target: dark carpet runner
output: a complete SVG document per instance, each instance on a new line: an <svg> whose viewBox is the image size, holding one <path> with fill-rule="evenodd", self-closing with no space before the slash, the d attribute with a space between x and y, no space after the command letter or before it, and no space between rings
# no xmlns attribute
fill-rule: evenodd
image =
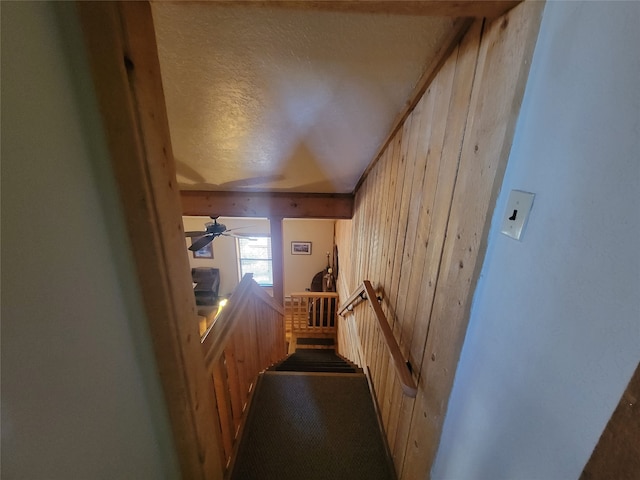
<svg viewBox="0 0 640 480"><path fill-rule="evenodd" d="M391 460L388 454L366 378L361 369L336 354L334 350L297 349L295 353L261 375L258 380L233 468L230 476L230 480L392 480L396 478Z"/></svg>
<svg viewBox="0 0 640 480"><path fill-rule="evenodd" d="M316 345L331 346L335 344L334 339L332 338L317 338L311 337L309 338L305 337L301 337L296 340L297 345Z"/></svg>
<svg viewBox="0 0 640 480"><path fill-rule="evenodd" d="M337 355L333 349L304 349L298 348L295 352L279 364L272 368L272 370L281 371L310 372L356 373L362 371L357 366Z"/></svg>

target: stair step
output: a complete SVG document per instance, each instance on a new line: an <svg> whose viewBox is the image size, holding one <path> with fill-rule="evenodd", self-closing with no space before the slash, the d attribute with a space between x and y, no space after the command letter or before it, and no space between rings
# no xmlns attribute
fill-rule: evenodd
<svg viewBox="0 0 640 480"><path fill-rule="evenodd" d="M334 349L321 350L311 349L296 349L296 351L281 362L271 367L269 371L318 372L355 373L363 371L358 366L344 359L336 354Z"/></svg>
<svg viewBox="0 0 640 480"><path fill-rule="evenodd" d="M332 346L336 343L333 338L322 338L304 337L300 337L296 339L296 345L303 345L308 346L313 345Z"/></svg>
<svg viewBox="0 0 640 480"><path fill-rule="evenodd" d="M354 367L350 364L345 362L309 362L292 361L288 362L284 362L279 366L296 366L311 365L327 367Z"/></svg>
<svg viewBox="0 0 640 480"><path fill-rule="evenodd" d="M304 366L299 368L289 367L284 367L286 368L279 367L274 370L277 371L287 371L310 372L329 372L342 373L340 372L349 373L357 373L356 369L350 367L340 368L332 368L308 366Z"/></svg>
<svg viewBox="0 0 640 480"><path fill-rule="evenodd" d="M279 365L282 366L296 366L311 365L327 367L340 367L344 366L348 367L352 367L352 365L346 362L312 362L286 361Z"/></svg>
<svg viewBox="0 0 640 480"><path fill-rule="evenodd" d="M329 480L338 479L361 480L395 480L392 462L387 452L365 376L361 374L309 374L278 372L265 372L257 384L236 458L230 473L230 480Z"/></svg>
<svg viewBox="0 0 640 480"><path fill-rule="evenodd" d="M337 363L339 362L331 363L325 362L323 363L319 362L315 363L299 362L284 362L278 366L278 368L299 367L310 366L314 366L320 368L354 368L353 366L347 363Z"/></svg>

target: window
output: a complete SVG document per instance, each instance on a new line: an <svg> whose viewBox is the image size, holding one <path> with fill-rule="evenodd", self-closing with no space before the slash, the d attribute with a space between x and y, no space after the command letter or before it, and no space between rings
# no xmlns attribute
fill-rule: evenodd
<svg viewBox="0 0 640 480"><path fill-rule="evenodd" d="M241 278L247 273L253 273L254 280L261 286L273 286L272 258L271 253L271 244L270 237L262 236L248 238L237 238L237 244L240 278Z"/></svg>

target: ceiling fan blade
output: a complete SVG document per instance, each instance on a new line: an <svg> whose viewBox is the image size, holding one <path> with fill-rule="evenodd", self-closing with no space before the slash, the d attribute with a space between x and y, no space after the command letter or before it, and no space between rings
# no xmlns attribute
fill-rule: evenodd
<svg viewBox="0 0 640 480"><path fill-rule="evenodd" d="M231 237L245 239L251 241L257 241L257 238L249 236L236 234L234 233L228 233L226 232L220 235Z"/></svg>
<svg viewBox="0 0 640 480"><path fill-rule="evenodd" d="M207 234L207 232L203 231L185 231L185 237L198 237L203 236Z"/></svg>
<svg viewBox="0 0 640 480"><path fill-rule="evenodd" d="M241 229L252 228L256 226L254 225L248 225L250 226L245 226L228 229L223 233L225 233Z"/></svg>
<svg viewBox="0 0 640 480"><path fill-rule="evenodd" d="M190 247L188 249L192 251L197 251L201 249L213 241L214 237L214 235L206 235L194 241Z"/></svg>

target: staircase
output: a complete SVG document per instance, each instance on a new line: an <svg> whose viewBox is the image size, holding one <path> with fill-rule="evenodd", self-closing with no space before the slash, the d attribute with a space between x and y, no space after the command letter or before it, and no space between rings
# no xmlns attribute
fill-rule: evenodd
<svg viewBox="0 0 640 480"><path fill-rule="evenodd" d="M275 366L270 368L269 371L309 372L344 373L362 373L362 370L354 364L336 355L334 349L312 349L298 348L294 353Z"/></svg>
<svg viewBox="0 0 640 480"><path fill-rule="evenodd" d="M257 382L235 459L229 476L233 480L294 480L388 480L396 478L366 378L361 368L337 355L333 349L323 349L313 348L297 348L295 352L260 375Z"/></svg>

